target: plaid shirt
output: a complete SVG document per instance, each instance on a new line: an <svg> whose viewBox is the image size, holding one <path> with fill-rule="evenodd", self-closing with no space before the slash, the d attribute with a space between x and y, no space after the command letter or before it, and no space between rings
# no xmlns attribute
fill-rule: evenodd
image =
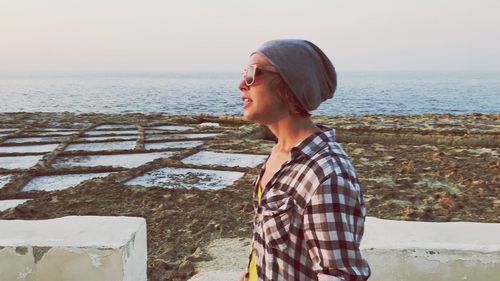
<svg viewBox="0 0 500 281"><path fill-rule="evenodd" d="M260 202L257 199L257 187L264 170L265 165L255 182L254 205L255 210L254 223L254 245L256 257L258 280L270 281L313 280L367 280L370 274L369 265L360 253L359 248L364 229L365 211L362 194L354 169L340 145L334 141L335 130L331 130L313 134L291 150L291 160L285 163L264 188Z"/></svg>

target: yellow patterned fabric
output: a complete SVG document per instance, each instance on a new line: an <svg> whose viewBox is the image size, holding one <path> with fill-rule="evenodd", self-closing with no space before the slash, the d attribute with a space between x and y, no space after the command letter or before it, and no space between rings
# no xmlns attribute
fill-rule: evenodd
<svg viewBox="0 0 500 281"><path fill-rule="evenodd" d="M249 272L248 280L251 281L257 281L257 268L256 263L255 250L253 247L253 242L252 244L252 249L251 258L248 267L248 274ZM262 187L259 182L257 198L260 201L262 194Z"/></svg>

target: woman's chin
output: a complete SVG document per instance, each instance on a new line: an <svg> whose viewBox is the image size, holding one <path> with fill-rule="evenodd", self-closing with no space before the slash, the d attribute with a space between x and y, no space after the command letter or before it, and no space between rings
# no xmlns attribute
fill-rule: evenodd
<svg viewBox="0 0 500 281"><path fill-rule="evenodd" d="M243 118L245 121L252 122L251 114L250 114L246 111L244 111L243 116Z"/></svg>

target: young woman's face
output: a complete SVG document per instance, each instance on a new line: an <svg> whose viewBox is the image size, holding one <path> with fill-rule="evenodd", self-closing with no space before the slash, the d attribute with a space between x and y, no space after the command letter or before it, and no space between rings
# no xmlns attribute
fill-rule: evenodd
<svg viewBox="0 0 500 281"><path fill-rule="evenodd" d="M289 114L287 107L278 97L270 85L272 80L279 79L279 74L258 69L255 78L255 80L251 86L247 86L242 78L238 87L242 93L243 107L244 113L243 115L245 120L264 125L272 124L285 117ZM266 66L271 66L268 60L263 56L255 52L250 58L248 65L256 64Z"/></svg>

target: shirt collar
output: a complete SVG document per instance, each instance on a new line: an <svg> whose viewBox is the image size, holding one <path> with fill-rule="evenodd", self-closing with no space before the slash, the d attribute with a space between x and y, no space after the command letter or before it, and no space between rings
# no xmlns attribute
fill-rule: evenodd
<svg viewBox="0 0 500 281"><path fill-rule="evenodd" d="M307 156L311 157L324 147L328 145L329 142L335 142L335 129L328 129L324 131L318 132L308 137L296 146L292 148L291 153L291 158L294 159L303 154Z"/></svg>

